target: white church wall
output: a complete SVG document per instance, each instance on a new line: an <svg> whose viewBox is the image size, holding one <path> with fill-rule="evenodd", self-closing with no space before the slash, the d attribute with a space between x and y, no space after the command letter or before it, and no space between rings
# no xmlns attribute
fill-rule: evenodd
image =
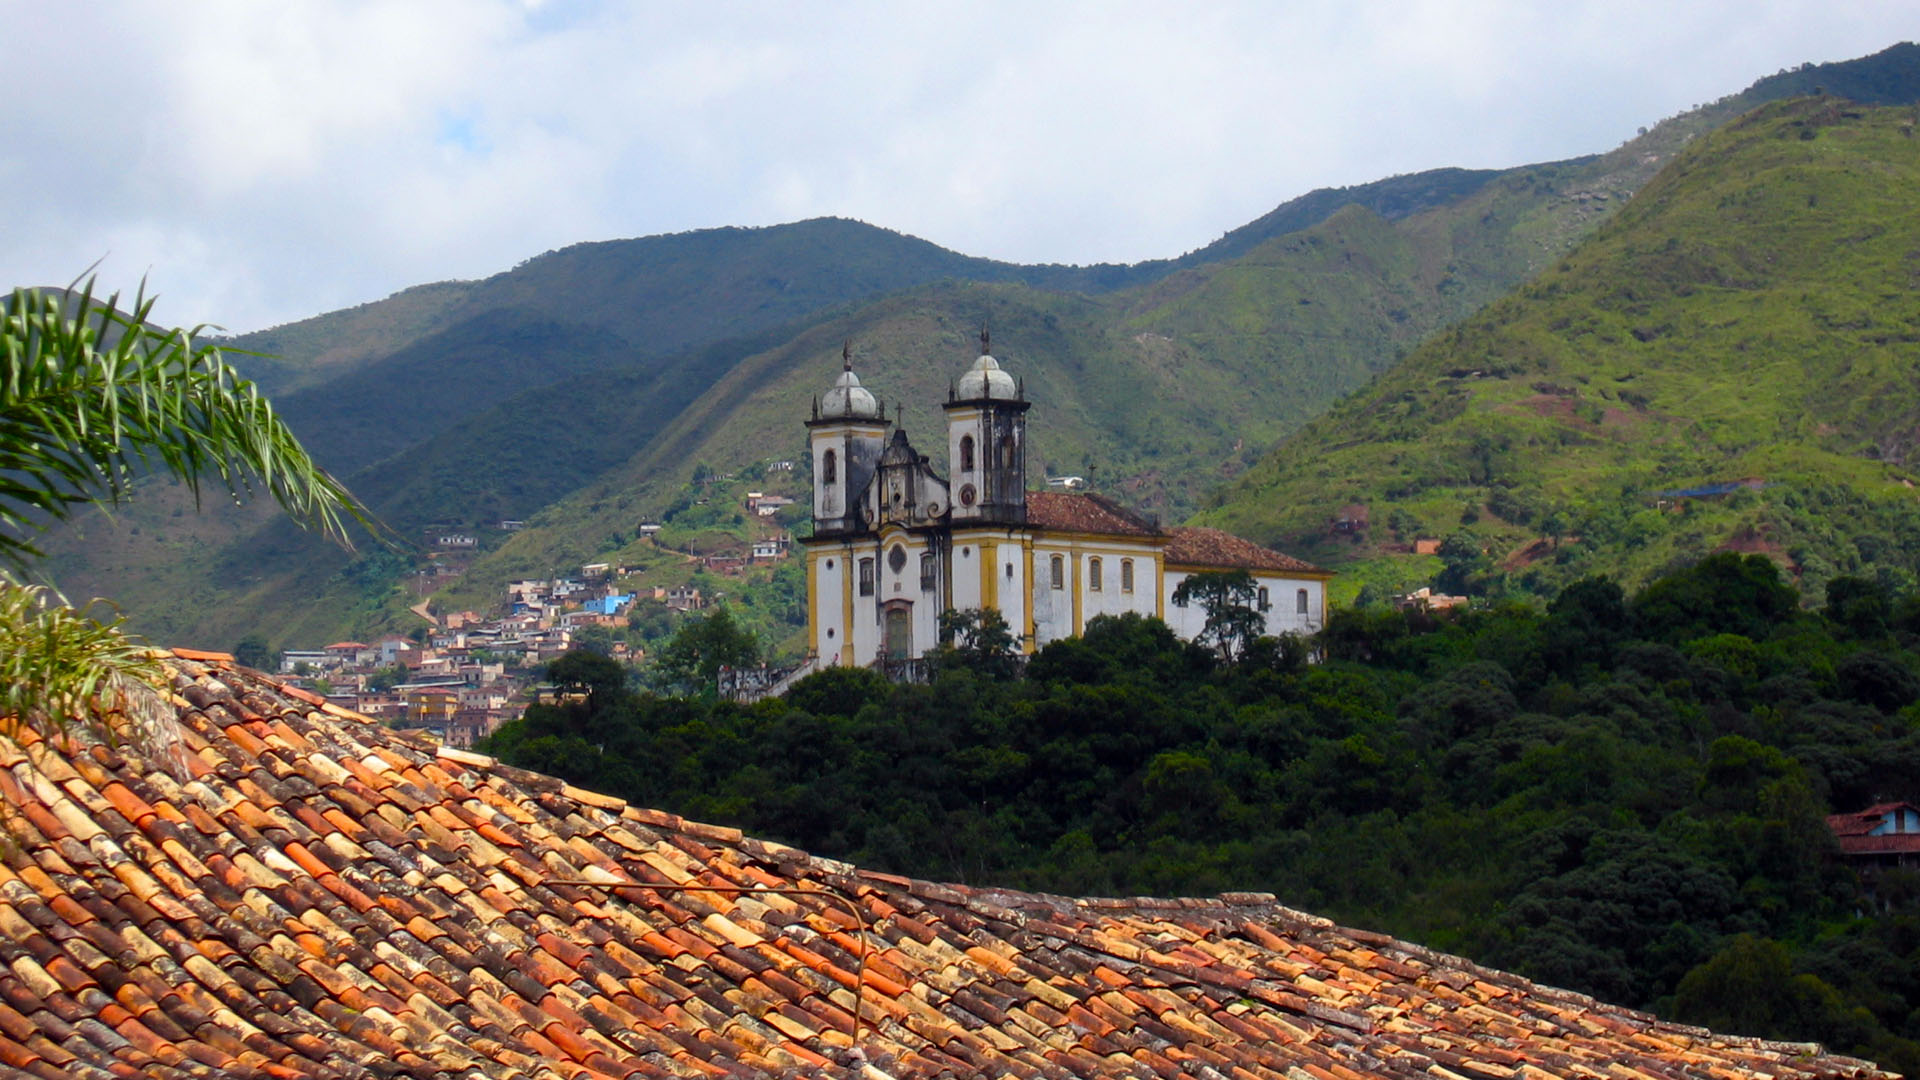
<svg viewBox="0 0 1920 1080"><path fill-rule="evenodd" d="M1017 647L1025 633L1027 594L1025 564L1026 554L1024 544L1017 540L1002 540L992 544L992 561L988 565L996 580L995 593L999 610L1014 635Z"/></svg>
<svg viewBox="0 0 1920 1080"><path fill-rule="evenodd" d="M846 628L843 624L844 600L846 584L844 557L836 553L819 558L816 563L815 576L817 587L811 597L815 625L818 629L817 645L822 663L831 665L842 662L842 652L846 639Z"/></svg>
<svg viewBox="0 0 1920 1080"><path fill-rule="evenodd" d="M1033 607L1036 647L1074 635L1072 599L1077 586L1072 553L1068 545L1046 543L1042 541L1034 544L1034 577L1027 595ZM1061 588L1053 588L1053 567L1055 558L1060 561Z"/></svg>
<svg viewBox="0 0 1920 1080"><path fill-rule="evenodd" d="M980 561L982 557L977 541L970 539L955 539L953 546L954 551L951 576L952 585L949 605L956 610L978 609L984 606L981 585Z"/></svg>

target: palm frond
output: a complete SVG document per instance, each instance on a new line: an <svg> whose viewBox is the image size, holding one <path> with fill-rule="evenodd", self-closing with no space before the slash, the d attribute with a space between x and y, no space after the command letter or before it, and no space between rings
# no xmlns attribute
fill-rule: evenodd
<svg viewBox="0 0 1920 1080"><path fill-rule="evenodd" d="M0 582L0 734L16 740L24 727L49 735L70 731L76 724L115 739L127 738L158 760L165 760L168 741L165 727L173 714L164 707L154 686L163 672L147 646L123 632L119 616L96 617L98 601L84 609L69 606L45 588Z"/></svg>
<svg viewBox="0 0 1920 1080"><path fill-rule="evenodd" d="M76 291L15 290L0 320L0 501L0 562L19 570L36 551L29 538L52 521L67 518L79 503L123 498L138 474L160 468L181 478L199 499L203 478L212 477L235 499L264 490L296 520L350 546L347 519L374 528L369 515L338 481L315 463L258 390L231 367L218 347L196 340L206 328L159 329L147 322L154 302L141 289L123 311L118 294L96 301L91 279Z"/></svg>

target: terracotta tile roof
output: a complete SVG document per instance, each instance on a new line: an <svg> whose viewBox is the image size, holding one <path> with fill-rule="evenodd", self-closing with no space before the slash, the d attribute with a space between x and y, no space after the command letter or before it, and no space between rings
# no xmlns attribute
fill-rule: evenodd
<svg viewBox="0 0 1920 1080"><path fill-rule="evenodd" d="M1887 815L1900 810L1920 810L1911 803L1903 802L1888 802L1871 806L1859 811L1830 815L1826 820L1831 830L1838 836L1863 836L1880 826Z"/></svg>
<svg viewBox="0 0 1920 1080"><path fill-rule="evenodd" d="M1202 527L1177 527L1171 530L1171 538L1164 556L1168 565L1215 567L1230 569L1266 570L1309 573L1326 573L1319 568L1291 556L1265 548L1245 539L1218 529Z"/></svg>
<svg viewBox="0 0 1920 1080"><path fill-rule="evenodd" d="M16 842L0 858L0 1071L47 1077L470 1078L1093 1077L1357 1080L1361 1077L1872 1077L1886 1075L1813 1046L1715 1036L1302 914L1257 893L1188 900L1088 900L935 884L871 872L584 791L473 754L429 747L223 661L170 660L178 727L176 772L105 744L0 740L0 802ZM578 881L680 883L763 891L742 895L624 890ZM822 897L848 896L858 918Z"/></svg>
<svg viewBox="0 0 1920 1080"><path fill-rule="evenodd" d="M1028 522L1041 528L1088 533L1148 537L1162 535L1155 523L1100 495L1088 493L1029 492L1026 496Z"/></svg>
<svg viewBox="0 0 1920 1080"><path fill-rule="evenodd" d="M1843 853L1850 855L1881 855L1920 854L1920 833L1889 833L1871 836L1872 830L1882 826L1887 816L1896 812L1920 810L1914 804L1906 802L1889 802L1871 806L1859 811L1828 816L1826 820Z"/></svg>

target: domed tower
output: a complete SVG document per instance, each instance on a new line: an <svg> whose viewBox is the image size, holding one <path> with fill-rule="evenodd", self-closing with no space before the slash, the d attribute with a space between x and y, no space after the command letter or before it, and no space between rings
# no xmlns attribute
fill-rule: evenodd
<svg viewBox="0 0 1920 1080"><path fill-rule="evenodd" d="M971 368L952 384L948 401L943 407L948 417L953 524L978 523L1024 524L1026 517L1025 494L1025 413L1029 407L1020 382L1002 368L990 353L988 332L981 330L981 354Z"/></svg>
<svg viewBox="0 0 1920 1080"><path fill-rule="evenodd" d="M882 407L851 370L850 345L843 346L843 371L826 394L815 400L812 417L807 423L813 472L813 512L815 536L860 531L865 527L860 515L859 499L872 476L885 447L887 424Z"/></svg>

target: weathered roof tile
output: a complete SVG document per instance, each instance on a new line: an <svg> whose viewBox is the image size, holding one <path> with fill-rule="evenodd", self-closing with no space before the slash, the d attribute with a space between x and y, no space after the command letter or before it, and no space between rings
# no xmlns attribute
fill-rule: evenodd
<svg viewBox="0 0 1920 1080"><path fill-rule="evenodd" d="M1200 900L1086 900L940 885L868 871L590 793L474 755L416 744L204 652L171 663L187 778L120 748L0 740L0 794L17 847L0 862L0 1066L46 1076L233 1074L284 1078L373 1076L363 1061L422 1077L862 1075L853 1046L885 1076L1216 1076L1247 1080L1373 1076L1874 1077L1871 1066L1803 1046L1712 1036L1283 908L1265 893ZM1039 512L1091 531L1156 531L1084 497L1043 494ZM681 884L805 890L819 895L680 893ZM864 930L834 896L851 897L867 922ZM620 880L665 888L607 888Z"/></svg>

